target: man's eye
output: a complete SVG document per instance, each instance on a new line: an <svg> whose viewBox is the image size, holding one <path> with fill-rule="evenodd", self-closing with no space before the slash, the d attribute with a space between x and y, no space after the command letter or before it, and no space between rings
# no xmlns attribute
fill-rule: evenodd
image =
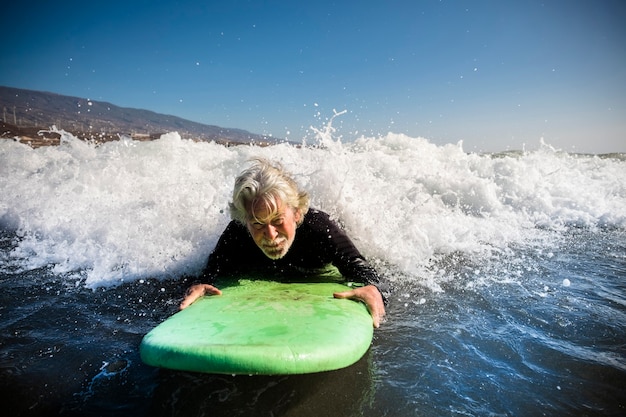
<svg viewBox="0 0 626 417"><path fill-rule="evenodd" d="M253 223L252 226L255 230L259 230L263 229L264 225L265 224L259 223Z"/></svg>

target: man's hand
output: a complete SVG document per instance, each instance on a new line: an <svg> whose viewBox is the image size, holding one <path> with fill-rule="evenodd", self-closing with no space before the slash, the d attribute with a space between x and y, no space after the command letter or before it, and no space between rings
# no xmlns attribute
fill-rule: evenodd
<svg viewBox="0 0 626 417"><path fill-rule="evenodd" d="M353 289L349 291L334 293L334 298L344 298L356 300L363 302L372 316L374 328L378 328L385 314L385 309L383 300L378 288L372 285L368 285L366 286Z"/></svg>
<svg viewBox="0 0 626 417"><path fill-rule="evenodd" d="M197 299L205 295L221 295L222 293L219 289L211 285L207 284L195 284L190 287L187 291L185 297L182 301L180 305L180 310L184 309L193 303Z"/></svg>

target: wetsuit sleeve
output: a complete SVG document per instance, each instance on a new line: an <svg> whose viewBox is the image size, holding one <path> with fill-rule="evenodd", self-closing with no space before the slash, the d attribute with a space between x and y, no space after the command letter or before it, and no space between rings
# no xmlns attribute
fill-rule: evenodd
<svg viewBox="0 0 626 417"><path fill-rule="evenodd" d="M326 224L326 230L330 239L334 252L332 264L336 266L342 275L350 280L368 285L373 285L377 287L386 303L388 291L387 285L382 282L378 273L366 260L361 254L342 228L328 217L324 216L321 220Z"/></svg>
<svg viewBox="0 0 626 417"><path fill-rule="evenodd" d="M232 275L237 272L237 259L249 244L251 240L245 228L236 222L232 220L221 235L215 248L211 253L208 258L207 264L201 275L202 282L210 284L214 283L216 278Z"/></svg>

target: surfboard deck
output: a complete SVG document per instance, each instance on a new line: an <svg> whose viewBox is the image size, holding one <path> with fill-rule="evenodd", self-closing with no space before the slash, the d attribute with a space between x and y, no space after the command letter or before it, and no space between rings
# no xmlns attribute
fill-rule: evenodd
<svg viewBox="0 0 626 417"><path fill-rule="evenodd" d="M351 300L334 298L332 293L350 290L348 286L336 283L285 283L257 280L239 280L221 288L223 295L202 297L185 309L173 315L144 336L140 346L141 359L148 365L179 370L225 374L253 374L262 375L314 373L344 368L358 361L368 351L373 335L372 320L364 304Z"/></svg>

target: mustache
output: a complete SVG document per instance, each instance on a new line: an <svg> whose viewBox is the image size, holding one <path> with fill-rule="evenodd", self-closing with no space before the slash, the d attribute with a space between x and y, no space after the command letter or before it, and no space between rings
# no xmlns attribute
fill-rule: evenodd
<svg viewBox="0 0 626 417"><path fill-rule="evenodd" d="M270 247L274 247L278 246L283 243L287 239L283 238L276 238L278 239L270 240L262 240L261 243L263 246Z"/></svg>

